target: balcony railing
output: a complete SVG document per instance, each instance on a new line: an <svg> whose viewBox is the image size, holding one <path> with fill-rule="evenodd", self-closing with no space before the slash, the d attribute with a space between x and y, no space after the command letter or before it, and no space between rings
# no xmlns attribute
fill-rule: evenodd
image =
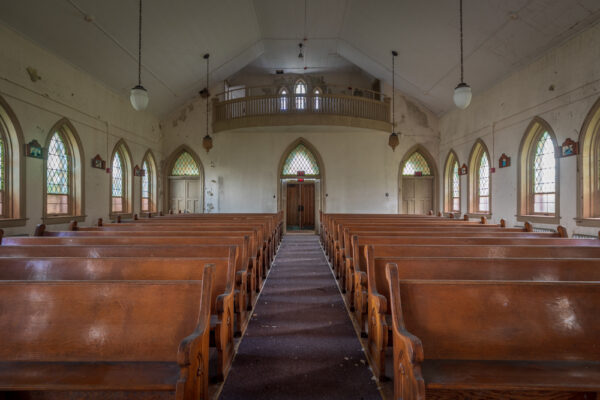
<svg viewBox="0 0 600 400"><path fill-rule="evenodd" d="M213 103L213 132L247 127L301 125L336 125L381 130L389 132L391 128L390 119L390 99L376 92L348 88L346 93L332 93L331 88L327 88L328 93L294 94L276 94L246 95L256 93L256 88L243 92L244 96L235 98L229 92L217 96ZM274 88L262 88L264 92L275 91Z"/></svg>

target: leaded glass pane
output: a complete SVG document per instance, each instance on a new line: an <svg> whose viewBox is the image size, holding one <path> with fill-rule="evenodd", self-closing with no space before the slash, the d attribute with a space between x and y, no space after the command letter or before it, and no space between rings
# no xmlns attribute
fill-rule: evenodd
<svg viewBox="0 0 600 400"><path fill-rule="evenodd" d="M299 144L289 155L285 161L283 168L283 176L296 176L298 171L302 171L307 175L319 175L319 168L315 157L303 144Z"/></svg>
<svg viewBox="0 0 600 400"><path fill-rule="evenodd" d="M123 197L123 171L121 158L119 152L116 152L113 159L112 166L112 197ZM113 211L118 211L113 208ZM113 203L114 205L114 198Z"/></svg>
<svg viewBox="0 0 600 400"><path fill-rule="evenodd" d="M414 152L409 158L406 162L403 169L403 176L414 176L416 172L421 172L422 175L425 176L431 175L430 168L427 162L423 156L418 152Z"/></svg>
<svg viewBox="0 0 600 400"><path fill-rule="evenodd" d="M65 144L58 132L52 136L48 150L47 165L47 194L68 195L69 193L69 160Z"/></svg>
<svg viewBox="0 0 600 400"><path fill-rule="evenodd" d="M452 175L452 194L453 206L452 211L460 211L460 178L458 172L459 167L457 161L454 164Z"/></svg>
<svg viewBox="0 0 600 400"><path fill-rule="evenodd" d="M321 107L321 90L319 89L315 89L314 92L314 108L315 110L319 110Z"/></svg>
<svg viewBox="0 0 600 400"><path fill-rule="evenodd" d="M478 179L479 177L478 186L478 192L479 196L489 196L489 163L487 153L484 152L481 157L479 166L479 170Z"/></svg>
<svg viewBox="0 0 600 400"><path fill-rule="evenodd" d="M285 111L288 109L288 93L286 89L282 89L280 92L280 110Z"/></svg>
<svg viewBox="0 0 600 400"><path fill-rule="evenodd" d="M190 154L184 150L175 162L174 166L171 173L172 176L199 176L199 168L198 166Z"/></svg>
<svg viewBox="0 0 600 400"><path fill-rule="evenodd" d="M555 154L552 140L548 132L544 132L536 144L534 162L534 193L555 193Z"/></svg>
<svg viewBox="0 0 600 400"><path fill-rule="evenodd" d="M302 81L298 81L295 86L294 90L295 96L295 103L296 109L303 110L306 108L306 84Z"/></svg>
<svg viewBox="0 0 600 400"><path fill-rule="evenodd" d="M142 198L148 198L150 190L149 177L150 172L148 168L148 165L146 161L144 161L142 167L145 173L142 177Z"/></svg>
<svg viewBox="0 0 600 400"><path fill-rule="evenodd" d="M0 137L0 191L4 191L5 181L5 157L4 142ZM1 197L0 201L2 201Z"/></svg>

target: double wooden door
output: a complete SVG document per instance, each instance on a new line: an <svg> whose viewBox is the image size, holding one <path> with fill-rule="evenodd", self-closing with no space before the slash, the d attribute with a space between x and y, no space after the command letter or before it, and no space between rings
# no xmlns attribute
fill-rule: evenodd
<svg viewBox="0 0 600 400"><path fill-rule="evenodd" d="M286 220L287 230L315 230L315 184L312 182L305 182L303 183L287 183L286 210L287 215Z"/></svg>
<svg viewBox="0 0 600 400"><path fill-rule="evenodd" d="M199 179L190 179L170 178L170 192L169 190L170 202L170 209L174 213L202 213L201 205L201 197L202 193L201 182Z"/></svg>
<svg viewBox="0 0 600 400"><path fill-rule="evenodd" d="M430 176L426 176L422 177L402 177L402 213L407 214L428 214L429 211L433 209L433 191L434 179Z"/></svg>

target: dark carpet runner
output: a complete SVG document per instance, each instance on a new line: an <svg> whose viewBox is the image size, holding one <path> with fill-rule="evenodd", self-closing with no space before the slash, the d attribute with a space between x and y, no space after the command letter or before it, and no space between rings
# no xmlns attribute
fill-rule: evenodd
<svg viewBox="0 0 600 400"><path fill-rule="evenodd" d="M224 400L275 399L381 399L364 354L316 235L286 235L284 239L235 359L220 398Z"/></svg>

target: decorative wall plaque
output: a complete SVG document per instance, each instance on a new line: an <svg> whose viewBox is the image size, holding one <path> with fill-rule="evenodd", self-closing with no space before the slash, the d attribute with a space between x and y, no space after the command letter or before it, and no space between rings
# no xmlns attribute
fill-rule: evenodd
<svg viewBox="0 0 600 400"><path fill-rule="evenodd" d="M561 144L560 151L561 157L566 157L579 154L578 153L578 142L576 142L569 138L568 137L562 145Z"/></svg>
<svg viewBox="0 0 600 400"><path fill-rule="evenodd" d="M25 145L25 156L34 158L43 159L43 149L42 147L37 140L35 140L35 139Z"/></svg>
<svg viewBox="0 0 600 400"><path fill-rule="evenodd" d="M93 168L102 169L104 170L106 167L106 163L101 157L98 153L91 161L91 165Z"/></svg>
<svg viewBox="0 0 600 400"><path fill-rule="evenodd" d="M505 168L510 166L511 164L511 158L509 157L504 153L503 152L499 160L499 168Z"/></svg>

